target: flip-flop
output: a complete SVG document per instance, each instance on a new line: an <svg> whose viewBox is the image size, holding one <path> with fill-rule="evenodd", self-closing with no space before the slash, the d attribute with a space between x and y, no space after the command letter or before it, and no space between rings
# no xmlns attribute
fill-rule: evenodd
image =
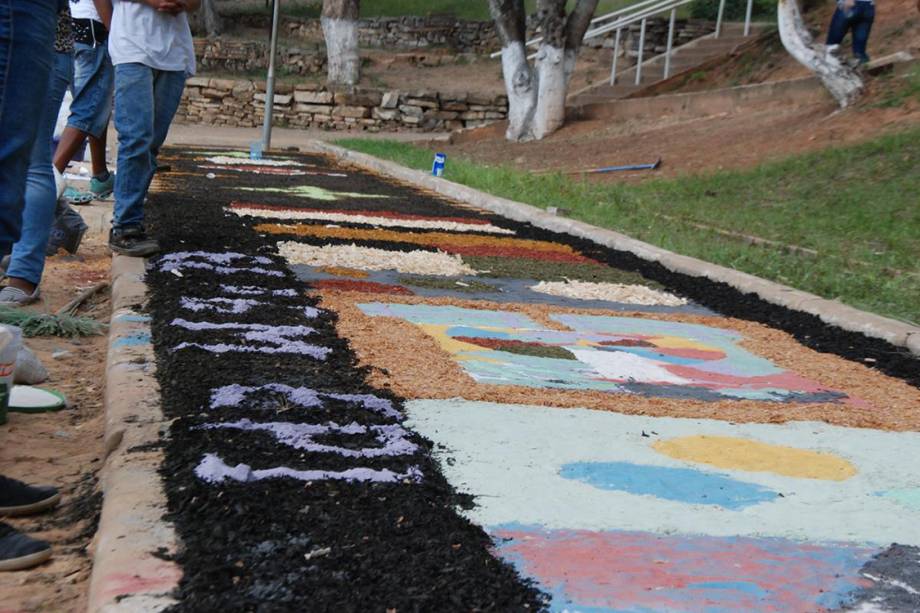
<svg viewBox="0 0 920 613"><path fill-rule="evenodd" d="M24 385L14 385L10 393L8 412L33 413L58 411L66 407L66 398L58 391Z"/></svg>

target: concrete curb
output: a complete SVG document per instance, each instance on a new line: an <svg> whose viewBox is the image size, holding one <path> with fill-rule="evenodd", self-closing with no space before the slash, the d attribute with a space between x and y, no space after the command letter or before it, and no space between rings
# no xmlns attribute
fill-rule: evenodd
<svg viewBox="0 0 920 613"><path fill-rule="evenodd" d="M163 451L158 446L165 436L168 425L161 412L159 388L155 379L155 363L148 316L138 311L146 299L147 288L144 282L144 259L114 255L112 266L112 313L107 360L105 402L105 439L106 461L100 476L104 498L99 528L95 538L88 608L90 613L119 611L137 613L161 611L176 602L170 595L181 577L181 569L174 563L161 558L176 554L177 540L172 526L162 519L167 504L158 470L163 460Z"/></svg>
<svg viewBox="0 0 920 613"><path fill-rule="evenodd" d="M530 223L538 227L583 238L613 249L629 252L645 260L659 263L671 271L725 283L745 293L753 293L768 302L817 316L823 321L845 330L884 340L920 356L920 327L859 310L836 301L827 299L745 273L690 257L677 254L616 232L595 227L583 222L555 216L533 206L498 197L375 157L319 141L310 141L306 147L309 151L331 155L339 160L437 193L499 214L516 221Z"/></svg>

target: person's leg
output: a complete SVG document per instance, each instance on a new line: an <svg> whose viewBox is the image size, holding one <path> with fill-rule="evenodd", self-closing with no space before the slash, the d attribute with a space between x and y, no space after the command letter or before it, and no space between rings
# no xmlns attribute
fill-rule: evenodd
<svg viewBox="0 0 920 613"><path fill-rule="evenodd" d="M828 30L828 34L826 42L827 46L838 45L843 41L849 27L849 20L843 10L838 6L834 13Z"/></svg>
<svg viewBox="0 0 920 613"><path fill-rule="evenodd" d="M73 67L71 54L55 52L54 65L49 83L49 92L33 148L26 186L21 238L13 247L11 260L6 273L9 278L9 287L0 291L0 304L6 303L25 304L37 298L37 287L40 282L45 262L45 249L54 218L57 196L51 160L50 144L59 109L65 93L71 81Z"/></svg>
<svg viewBox="0 0 920 613"><path fill-rule="evenodd" d="M118 171L115 177L115 200L112 232L109 241L110 248L117 253L138 256L148 255L158 250L158 245L146 237L143 230L143 209L146 192L153 175L152 149L154 141L155 105L154 83L156 71L140 63L119 64L115 69L115 124L118 135Z"/></svg>
<svg viewBox="0 0 920 613"><path fill-rule="evenodd" d="M181 101L186 79L185 73L180 71L159 71L156 77L154 86L155 102L155 129L153 148L154 155L158 154L167 137L170 126Z"/></svg>
<svg viewBox="0 0 920 613"><path fill-rule="evenodd" d="M852 46L854 55L861 63L865 63L869 62L869 57L867 53L867 45L872 26L874 21L875 11L874 5L869 2L856 2L857 9L856 16L854 20L852 36Z"/></svg>
<svg viewBox="0 0 920 613"><path fill-rule="evenodd" d="M91 156L92 168L92 173L94 177L109 175L106 159L106 134L104 131L101 137L89 136L89 147Z"/></svg>
<svg viewBox="0 0 920 613"><path fill-rule="evenodd" d="M53 164L58 171L63 174L67 166L81 147L87 138L87 134L73 127L67 126L62 132L53 156Z"/></svg>
<svg viewBox="0 0 920 613"><path fill-rule="evenodd" d="M24 203L25 180L39 119L34 110L37 105L45 104L53 54L53 41L57 12L57 2L53 0L0 0L0 255L8 254L20 235L22 210Z"/></svg>

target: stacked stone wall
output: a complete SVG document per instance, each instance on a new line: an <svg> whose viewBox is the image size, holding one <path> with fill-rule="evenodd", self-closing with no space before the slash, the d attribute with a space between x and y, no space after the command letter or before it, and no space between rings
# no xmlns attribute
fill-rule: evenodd
<svg viewBox="0 0 920 613"><path fill-rule="evenodd" d="M495 96L471 94L443 94L432 91L402 92L398 91L362 90L354 92L334 92L315 84L278 84L274 96L273 125L287 127L366 131L441 131L481 126L507 117L507 98L503 95ZM176 118L179 123L242 127L260 126L264 116L265 87L263 82L194 77L188 80Z"/></svg>

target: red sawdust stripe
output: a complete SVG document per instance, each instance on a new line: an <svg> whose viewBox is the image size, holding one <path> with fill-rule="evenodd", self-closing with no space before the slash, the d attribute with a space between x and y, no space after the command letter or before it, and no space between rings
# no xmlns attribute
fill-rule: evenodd
<svg viewBox="0 0 920 613"><path fill-rule="evenodd" d="M311 282L313 286L321 290L333 290L368 293L375 293L395 295L415 295L412 291L402 286L385 284L375 282L351 280L346 279L340 280L323 280Z"/></svg>
<svg viewBox="0 0 920 613"><path fill-rule="evenodd" d="M517 258L543 261L562 262L581 264L600 265L600 263L583 255L571 253L550 252L521 248L494 246L472 246L468 247L450 246L442 246L437 247L446 252L463 256L483 256Z"/></svg>
<svg viewBox="0 0 920 613"><path fill-rule="evenodd" d="M230 208L247 208L280 211L314 213L337 214L358 216L381 217L398 220L415 221L448 222L481 225L492 225L489 220L478 218L456 217L438 217L388 211L335 209L322 209L295 207L279 205L234 201L230 203Z"/></svg>

